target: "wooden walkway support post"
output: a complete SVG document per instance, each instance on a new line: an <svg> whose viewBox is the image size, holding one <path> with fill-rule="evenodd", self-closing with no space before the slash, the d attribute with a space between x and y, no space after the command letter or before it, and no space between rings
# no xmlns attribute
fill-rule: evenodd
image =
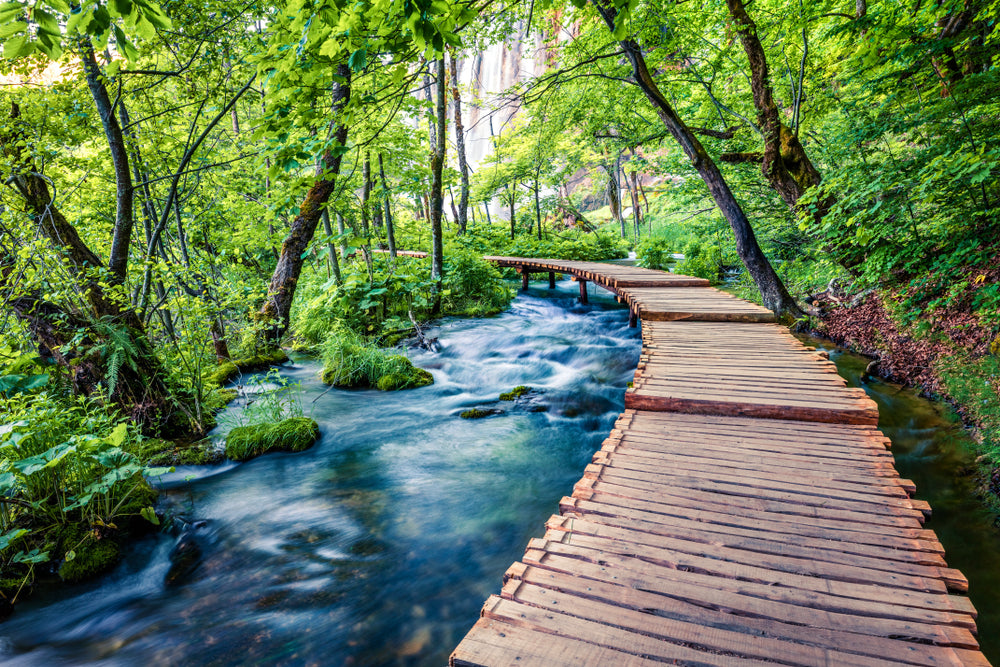
<svg viewBox="0 0 1000 667"><path fill-rule="evenodd" d="M587 281L583 279L579 280L580 294L580 302L583 304L588 304Z"/></svg>
<svg viewBox="0 0 1000 667"><path fill-rule="evenodd" d="M518 269L521 274L522 282L522 290L527 290L529 286L530 273L526 267L522 266Z"/></svg>
<svg viewBox="0 0 1000 667"><path fill-rule="evenodd" d="M550 289L554 289L556 285L555 271L550 271L548 272L549 280L549 287Z"/></svg>
<svg viewBox="0 0 1000 667"><path fill-rule="evenodd" d="M629 315L628 324L630 328L636 328L638 324L638 318L637 313L635 308L630 306L629 311Z"/></svg>

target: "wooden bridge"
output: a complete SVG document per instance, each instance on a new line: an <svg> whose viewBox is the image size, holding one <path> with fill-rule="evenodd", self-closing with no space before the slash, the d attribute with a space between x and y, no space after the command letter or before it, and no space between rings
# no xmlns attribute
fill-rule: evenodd
<svg viewBox="0 0 1000 667"><path fill-rule="evenodd" d="M507 570L499 594L487 599L480 619L451 655L451 666L540 665L546 666L761 665L989 665L976 641L976 611L964 595L968 584L961 573L947 567L940 541L923 525L931 507L911 497L915 486L896 473L887 438L877 429L877 407L860 389L848 388L825 355L801 344L767 310L713 289L704 280L633 267L586 262L490 257L491 262L519 270L526 288L530 274L569 274L579 281L581 299L586 302L588 281L610 290L630 308L630 323L642 323L643 350L633 385L625 392L626 409L577 484L520 559Z"/></svg>

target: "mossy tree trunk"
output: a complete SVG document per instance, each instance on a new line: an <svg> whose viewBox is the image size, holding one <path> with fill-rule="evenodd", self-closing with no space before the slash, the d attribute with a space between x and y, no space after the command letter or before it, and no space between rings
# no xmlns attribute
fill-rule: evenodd
<svg viewBox="0 0 1000 667"><path fill-rule="evenodd" d="M757 120L764 139L764 150L761 156L761 167L763 176L789 207L796 208L799 200L807 189L819 185L821 176L799 140L797 131L799 106L798 102L794 105L795 119L795 131L784 124L774 97L766 55L757 33L757 26L749 15L742 0L725 0L750 66L752 96L757 114ZM813 214L816 222L820 222L834 202L828 200L820 203Z"/></svg>
<svg viewBox="0 0 1000 667"><path fill-rule="evenodd" d="M322 174L307 192L298 214L291 224L287 236L283 241L278 260L268 287L268 296L257 315L258 320L265 324L260 341L264 347L277 347L289 326L291 306L304 261L303 256L307 247L312 240L326 205L335 189L347 140L348 128L343 121L342 113L350 100L351 84L351 70L345 63L337 67L333 96L333 113L337 124L333 135L334 143L324 154L322 159L323 167Z"/></svg>

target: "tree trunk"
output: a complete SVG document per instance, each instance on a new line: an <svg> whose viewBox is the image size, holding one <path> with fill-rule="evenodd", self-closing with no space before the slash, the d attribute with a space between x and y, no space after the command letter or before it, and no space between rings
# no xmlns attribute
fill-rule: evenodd
<svg viewBox="0 0 1000 667"><path fill-rule="evenodd" d="M692 166L701 176L714 200L733 230L738 253L759 290L765 306L778 313L802 314L800 310L760 248L748 219L717 166L705 150L696 136L679 117L657 86L649 71L641 49L633 39L622 39L620 44L631 65L636 83L643 92L665 126L691 162ZM611 31L615 31L615 23L618 13L613 5L604 4L605 0L591 0L597 10Z"/></svg>
<svg viewBox="0 0 1000 667"><path fill-rule="evenodd" d="M750 65L752 95L757 114L757 121L764 138L764 149L761 169L763 176L789 207L795 208L799 199L807 189L820 184L821 176L807 155L795 132L782 122L779 110L774 98L766 55L757 33L757 27L747 12L742 0L725 0ZM820 222L832 202L827 202L818 207L814 215L816 222Z"/></svg>
<svg viewBox="0 0 1000 667"><path fill-rule="evenodd" d="M445 159L446 106L445 101L445 70L444 57L436 59L436 124L435 143L431 160L432 180L431 203L430 209L432 245L431 260L431 279L436 285L435 313L439 308L440 293L443 276L443 253L442 222L444 205L443 186L443 170Z"/></svg>
<svg viewBox="0 0 1000 667"><path fill-rule="evenodd" d="M390 203L389 191L385 174L382 152L378 156L379 169L382 191L387 242L390 258L395 259L397 255L393 221Z"/></svg>
<svg viewBox="0 0 1000 667"><path fill-rule="evenodd" d="M96 58L89 39L82 39L80 54L89 88L103 126L112 159L116 186L116 211L114 229L108 265L112 284L124 283L127 271L129 248L134 221L134 188L130 171L127 146L112 103L105 84L105 79Z"/></svg>
<svg viewBox="0 0 1000 667"><path fill-rule="evenodd" d="M362 175L363 181L361 203L361 211L362 227L365 239L370 241L369 210L369 204L371 189L371 174L370 155L366 152L363 164L363 171Z"/></svg>
<svg viewBox="0 0 1000 667"><path fill-rule="evenodd" d="M515 238L515 212L516 190L516 183L508 184L509 205L510 221L510 236L512 240Z"/></svg>
<svg viewBox="0 0 1000 667"><path fill-rule="evenodd" d="M537 239L542 240L542 221L540 209L540 200L539 195L540 185L537 177L534 182L534 195L536 218Z"/></svg>
<svg viewBox="0 0 1000 667"><path fill-rule="evenodd" d="M278 346L289 325L291 306L302 268L304 251L312 240L326 204L334 191L342 160L343 152L331 149L323 155L323 175L315 182L307 193L297 216L292 222L288 234L282 244L278 260L269 285L267 298L256 318L266 325L259 342L270 348ZM335 148L346 146L348 127L343 121L343 110L350 100L351 70L345 63L337 66L333 98L333 114L339 122L333 134L336 144Z"/></svg>
<svg viewBox="0 0 1000 667"><path fill-rule="evenodd" d="M467 217L469 193L469 172L465 148L464 129L462 119L457 60L454 52L452 49L450 62L451 68L451 87L453 101L456 147L461 183L461 190L457 214L458 234L464 234L467 227Z"/></svg>
<svg viewBox="0 0 1000 667"><path fill-rule="evenodd" d="M339 285L343 282L336 248L330 238L333 236L333 232L328 209L324 208L322 212L322 220L324 227L324 231L328 238L327 244L328 264L336 284Z"/></svg>

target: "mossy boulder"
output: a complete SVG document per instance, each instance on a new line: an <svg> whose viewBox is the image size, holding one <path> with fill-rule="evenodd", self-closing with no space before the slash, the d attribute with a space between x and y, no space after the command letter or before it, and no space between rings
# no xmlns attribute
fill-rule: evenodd
<svg viewBox="0 0 1000 667"><path fill-rule="evenodd" d="M223 362L204 376L207 381L221 386L241 373L248 373L262 370L285 363L290 359L284 350L278 349L267 351L249 357Z"/></svg>
<svg viewBox="0 0 1000 667"><path fill-rule="evenodd" d="M131 451L147 466L204 465L222 462L224 455L208 438L194 441L173 441L161 439L147 439Z"/></svg>
<svg viewBox="0 0 1000 667"><path fill-rule="evenodd" d="M499 394L499 400L504 401L513 401L533 391L531 388L527 386L519 385L510 391Z"/></svg>
<svg viewBox="0 0 1000 667"><path fill-rule="evenodd" d="M384 375L379 378L376 383L376 388L383 391L389 391L414 388L433 384L433 376L426 370L414 366L407 360L409 367L404 370L391 372Z"/></svg>
<svg viewBox="0 0 1000 667"><path fill-rule="evenodd" d="M120 547L114 539L87 539L81 544L67 553L67 558L59 567L58 574L63 581L73 583L83 581L104 573L113 568L121 557Z"/></svg>
<svg viewBox="0 0 1000 667"><path fill-rule="evenodd" d="M278 451L298 452L307 449L313 445L319 437L319 425L313 420L306 417L293 417L276 423L236 427L227 435L225 453L228 458L238 461L244 461L269 452Z"/></svg>

